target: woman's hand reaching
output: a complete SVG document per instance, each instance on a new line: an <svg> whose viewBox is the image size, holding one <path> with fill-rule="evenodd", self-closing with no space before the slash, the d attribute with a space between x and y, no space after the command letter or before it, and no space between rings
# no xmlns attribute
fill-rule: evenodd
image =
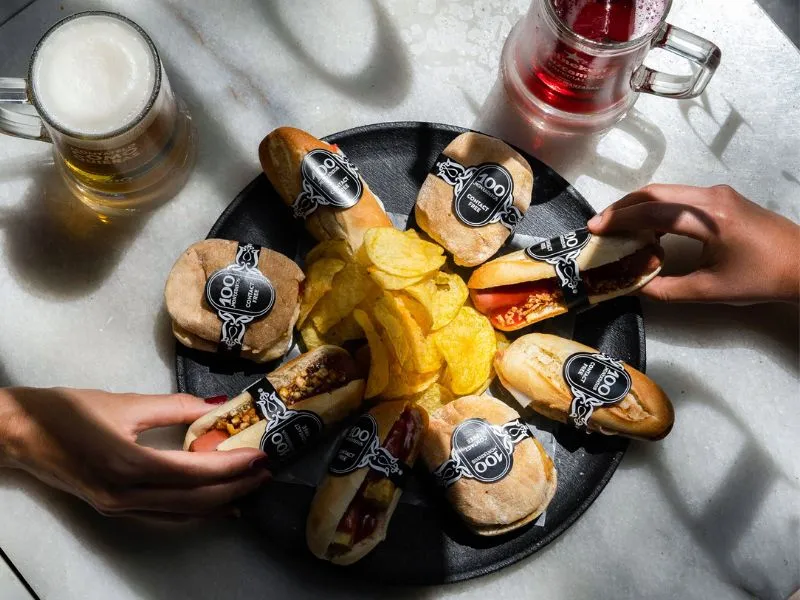
<svg viewBox="0 0 800 600"><path fill-rule="evenodd" d="M639 291L644 295L663 301L690 302L723 302L741 304L774 301L797 302L800 298L800 226L787 219L748 200L727 185L704 188L676 185L651 185L626 196L589 221L590 232L600 234L651 229L660 234L668 233L691 237L704 243L700 267L688 274L680 276L658 276Z"/></svg>
<svg viewBox="0 0 800 600"><path fill-rule="evenodd" d="M0 390L0 465L24 469L44 482L84 499L102 513L110 515L154 516L173 519L177 515L201 516L225 511L234 499L257 488L271 477L264 465L265 454L257 450L243 449L226 452L192 453L179 450L157 450L136 444L137 435L152 428L191 422L214 407L199 398L182 394L162 395L113 394L95 390L7 388Z"/></svg>

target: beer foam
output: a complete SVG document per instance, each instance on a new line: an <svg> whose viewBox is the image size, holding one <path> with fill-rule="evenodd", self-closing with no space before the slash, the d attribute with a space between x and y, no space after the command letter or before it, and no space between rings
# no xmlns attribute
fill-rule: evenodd
<svg viewBox="0 0 800 600"><path fill-rule="evenodd" d="M126 22L108 15L89 14L68 20L49 34L40 46L32 67L32 86L43 112L60 128L89 135L102 135L126 126L146 107L154 86L157 64L146 39L136 29Z"/></svg>

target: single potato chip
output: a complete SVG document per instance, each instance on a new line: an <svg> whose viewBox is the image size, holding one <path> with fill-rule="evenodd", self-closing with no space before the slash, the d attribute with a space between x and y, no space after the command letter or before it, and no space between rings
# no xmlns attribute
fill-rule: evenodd
<svg viewBox="0 0 800 600"><path fill-rule="evenodd" d="M336 258L348 262L352 260L352 251L345 240L328 240L319 243L306 254L305 263L307 266L323 258Z"/></svg>
<svg viewBox="0 0 800 600"><path fill-rule="evenodd" d="M335 258L322 258L306 267L306 277L297 325L302 326L311 311L314 307L322 298L326 294L332 289L332 285L335 275L345 267L345 261Z"/></svg>
<svg viewBox="0 0 800 600"><path fill-rule="evenodd" d="M466 301L469 294L467 286L459 275L439 272L432 277L427 278L416 284L404 287L404 292L408 294L415 299L424 307L428 314L431 322L431 329L435 331L445 326L453 320Z"/></svg>
<svg viewBox="0 0 800 600"><path fill-rule="evenodd" d="M414 277L424 275L436 270L443 265L446 259L440 246L411 237L392 227L379 227L368 230L364 237L364 245L368 259L375 266L387 273L403 277Z"/></svg>
<svg viewBox="0 0 800 600"><path fill-rule="evenodd" d="M405 235L411 238L416 239L421 239L417 231L413 229L408 229L403 232L404 234Z"/></svg>
<svg viewBox="0 0 800 600"><path fill-rule="evenodd" d="M353 313L354 319L363 330L366 335L370 353L370 364L365 393L365 398L373 398L385 390L389 383L389 357L387 349L369 317L363 310L357 309Z"/></svg>
<svg viewBox="0 0 800 600"><path fill-rule="evenodd" d="M427 411L429 415L455 399L455 396L445 387L437 383L435 383L423 391L410 397L410 400Z"/></svg>
<svg viewBox="0 0 800 600"><path fill-rule="evenodd" d="M315 329L311 323L307 323L299 329L302 338L307 350L310 351L318 347L326 344L326 343Z"/></svg>
<svg viewBox="0 0 800 600"><path fill-rule="evenodd" d="M373 280L384 290L399 290L415 284L423 280L427 275L422 275L414 277L403 277L389 274L372 265L368 271Z"/></svg>
<svg viewBox="0 0 800 600"><path fill-rule="evenodd" d="M381 398L390 399L416 394L425 390L435 383L439 379L440 371L436 371L425 373L420 373L405 369L398 363L390 363L389 376L389 383L381 394Z"/></svg>
<svg viewBox="0 0 800 600"><path fill-rule="evenodd" d="M385 292L381 302L398 319L402 327L402 331L410 350L410 361L405 362L399 361L406 367L421 374L439 370L442 365L442 358L433 339L426 334L419 322L414 318L412 300L397 293Z"/></svg>
<svg viewBox="0 0 800 600"><path fill-rule="evenodd" d="M460 310L456 317L447 325L433 334L436 345L447 366L442 382L455 394L460 396L472 394L490 378L493 361L498 343L489 320L472 308L464 306Z"/></svg>
<svg viewBox="0 0 800 600"><path fill-rule="evenodd" d="M362 339L365 337L364 332L360 325L356 321L352 314L344 318L331 328L322 336L328 344L340 346L347 341Z"/></svg>
<svg viewBox="0 0 800 600"><path fill-rule="evenodd" d="M402 365L411 365L410 356L410 349L403 325L390 303L382 297L371 307L375 318L383 330L387 345L390 346L398 362Z"/></svg>
<svg viewBox="0 0 800 600"><path fill-rule="evenodd" d="M413 298L401 292L394 294L419 326L426 337L431 331L432 322L429 314L423 305Z"/></svg>
<svg viewBox="0 0 800 600"><path fill-rule="evenodd" d="M332 285L332 289L317 304L311 312L309 318L318 332L324 335L328 330L350 314L365 297L370 280L363 268L358 264L351 262L346 264L344 268L335 275Z"/></svg>

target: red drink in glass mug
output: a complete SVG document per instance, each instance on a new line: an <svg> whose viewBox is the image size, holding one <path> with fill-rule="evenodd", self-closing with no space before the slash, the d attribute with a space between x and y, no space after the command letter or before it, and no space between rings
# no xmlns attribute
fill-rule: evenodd
<svg viewBox="0 0 800 600"><path fill-rule="evenodd" d="M691 98L702 92L719 63L720 51L713 43L664 22L672 0L533 0L529 13L513 30L504 49L502 66L506 85L517 102L544 124L568 133L596 131L607 128L624 116L641 92L676 98ZM641 65L647 53L652 47L661 47L695 63L699 68L693 75L679 76L658 72Z"/></svg>

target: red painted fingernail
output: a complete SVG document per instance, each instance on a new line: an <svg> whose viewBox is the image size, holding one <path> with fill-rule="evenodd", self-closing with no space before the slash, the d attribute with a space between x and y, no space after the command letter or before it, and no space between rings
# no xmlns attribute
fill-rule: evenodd
<svg viewBox="0 0 800 600"><path fill-rule="evenodd" d="M249 465L249 470L255 470L260 469L267 470L268 466L269 460L267 456L262 456L253 460Z"/></svg>
<svg viewBox="0 0 800 600"><path fill-rule="evenodd" d="M228 401L228 396L224 395L220 395L208 398L205 398L204 401L209 404L215 405L219 405L223 404Z"/></svg>

